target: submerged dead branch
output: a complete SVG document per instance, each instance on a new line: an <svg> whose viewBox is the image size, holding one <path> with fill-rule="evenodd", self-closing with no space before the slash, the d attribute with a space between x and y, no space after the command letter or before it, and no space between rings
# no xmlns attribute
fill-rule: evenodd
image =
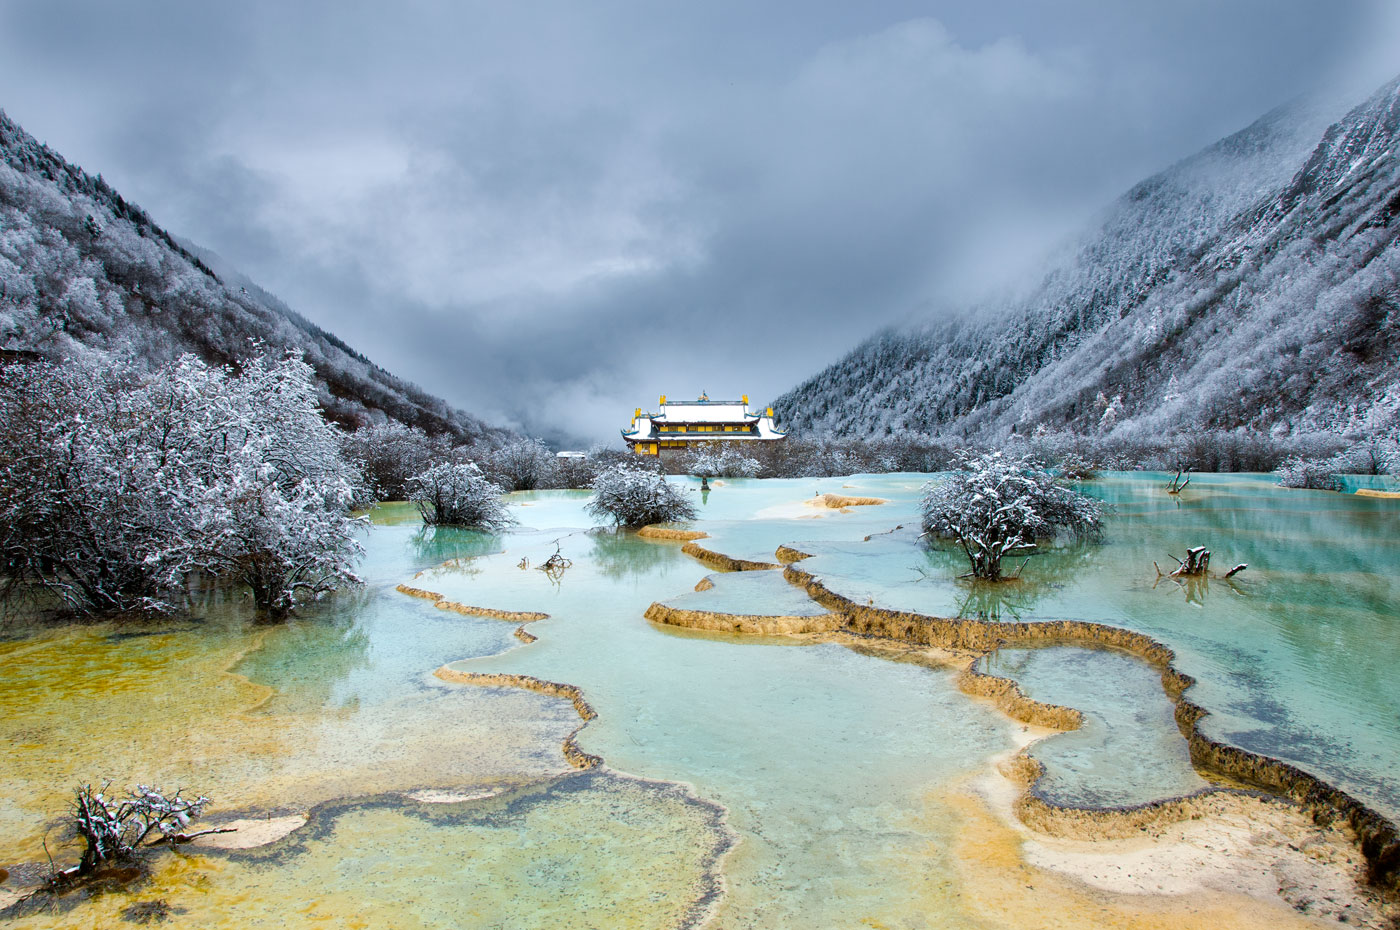
<svg viewBox="0 0 1400 930"><path fill-rule="evenodd" d="M1203 604L1212 577L1226 582L1235 594L1245 597L1245 592L1236 586L1232 579L1236 575L1247 568L1247 563L1239 563L1224 574L1212 576L1209 570L1211 552L1204 547L1194 547L1187 550L1186 559L1182 560L1168 554L1177 564L1177 568L1165 574L1156 561L1152 562L1157 576L1153 586L1154 590L1164 578L1168 578L1184 589L1188 602Z"/></svg>
<svg viewBox="0 0 1400 930"><path fill-rule="evenodd" d="M572 566L572 561L562 556L560 542L556 539L556 551L543 563L535 568L546 574L552 582L557 584L567 569ZM522 568L526 566L522 564Z"/></svg>

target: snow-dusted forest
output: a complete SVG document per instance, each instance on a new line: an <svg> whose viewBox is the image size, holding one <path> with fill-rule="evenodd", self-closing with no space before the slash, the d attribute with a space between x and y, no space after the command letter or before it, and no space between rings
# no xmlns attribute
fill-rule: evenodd
<svg viewBox="0 0 1400 930"><path fill-rule="evenodd" d="M1058 430L1131 443L1198 431L1240 431L1289 439L1315 434L1378 436L1394 432L1400 411L1400 247L1396 243L1400 190L1396 145L1400 122L1400 82L1395 80L1340 118L1318 103L1287 106L1132 189L1110 208L1097 227L1053 261L1040 283L1023 296L917 329L882 332L775 402L782 423L800 432L871 438L904 434L986 443Z"/></svg>

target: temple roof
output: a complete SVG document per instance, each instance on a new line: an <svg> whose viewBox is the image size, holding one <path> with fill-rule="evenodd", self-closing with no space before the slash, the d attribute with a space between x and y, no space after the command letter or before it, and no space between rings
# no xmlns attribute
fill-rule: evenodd
<svg viewBox="0 0 1400 930"><path fill-rule="evenodd" d="M747 396L739 400L711 400L703 393L698 400L669 401L663 396L660 401L660 413L644 413L638 408L632 429L621 431L630 441L661 438L671 440L702 439L780 438L783 434L775 429L770 413L761 413L750 410ZM700 426L735 426L748 428L731 432L691 429ZM656 432L661 427L670 427L663 435Z"/></svg>

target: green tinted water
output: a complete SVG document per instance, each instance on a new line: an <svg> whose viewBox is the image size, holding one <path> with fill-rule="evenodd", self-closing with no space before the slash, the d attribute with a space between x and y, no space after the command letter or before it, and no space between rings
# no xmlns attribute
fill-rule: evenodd
<svg viewBox="0 0 1400 930"><path fill-rule="evenodd" d="M1210 736L1295 763L1349 791L1393 819L1400 818L1400 548L1400 501L1275 487L1270 476L1197 475L1179 498L1162 492L1168 475L1114 475L1084 488L1114 504L1104 545L1061 545L1031 559L1023 573L1026 583L988 592L955 579L965 565L960 551L921 549L908 533L831 547L803 566L822 575L830 588L853 598L940 616L983 616L1025 620L1074 619L1097 621L1147 633L1177 651L1177 668L1198 679L1190 697L1212 712L1202 727ZM1168 572L1187 548L1199 545L1212 549L1212 567L1221 572L1240 562L1250 567L1230 580L1183 582L1158 577L1153 562Z"/></svg>
<svg viewBox="0 0 1400 930"><path fill-rule="evenodd" d="M706 610L793 615L804 600L775 575L722 579L707 593L692 590L711 570L682 554L679 545L591 527L578 492L513 495L522 526L503 536L421 528L409 507L381 507L368 541L365 591L335 598L276 628L248 624L241 605L212 602L194 622L17 633L0 644L0 725L8 746L0 786L6 862L36 858L47 819L62 808L68 785L104 777L184 785L215 797L217 812L321 808L304 830L254 856L187 855L168 859L146 895L187 905L174 926L664 925L718 907L717 926L967 925L975 919L953 851L962 815L939 800L953 783L1012 745L1006 719L956 691L953 671L869 655L832 643L693 633L648 624L641 615L654 600ZM829 586L858 599L942 615L1100 620L1145 631L1177 649L1181 669L1200 679L1191 696L1212 711L1207 730L1236 744L1294 760L1395 816L1400 747L1395 523L1400 501L1274 489L1265 478L1198 476L1180 500L1162 494L1158 476L1112 476L1087 488L1117 504L1104 546L1060 546L1027 564L1023 582L989 593L958 582L959 554L925 549L917 540L917 501L925 476L897 475L797 481L726 481L702 500L702 545L735 556L770 561L778 544L800 543ZM992 671L1020 679L1031 696L1087 710L1086 728L1034 748L1049 769L1041 793L1080 804L1129 804L1197 789L1154 672L1117 653L1053 649L999 653ZM446 662L461 670L524 674L577 685L600 715L577 738L608 765L600 773L572 774L558 745L580 721L569 702L520 690L445 684L431 673ZM1216 567L1249 561L1236 583L1184 586L1157 578L1150 563L1194 544L1213 548ZM522 647L508 622L450 612L392 590L401 581L465 604L550 613L528 627L540 641ZM115 895L28 925L105 926L129 896ZM889 500L839 513L806 502L827 492ZM453 796L502 792L484 800L425 805L404 797L431 789ZM556 548L574 564L557 578L535 570ZM723 861L724 895L712 876L732 834L739 842ZM685 791L615 773L693 786Z"/></svg>
<svg viewBox="0 0 1400 930"><path fill-rule="evenodd" d="M1037 701L1076 708L1084 714L1081 728L1051 737L1032 746L1031 755L1045 766L1045 774L1033 788L1037 795L1059 806L1086 808L1130 807L1164 798L1185 796L1211 787L1191 766L1188 749L1174 720L1173 706L1160 687L1160 673L1135 657L1111 650L1051 646L1034 649L1001 649L978 663L981 670L1017 681L1026 695Z"/></svg>

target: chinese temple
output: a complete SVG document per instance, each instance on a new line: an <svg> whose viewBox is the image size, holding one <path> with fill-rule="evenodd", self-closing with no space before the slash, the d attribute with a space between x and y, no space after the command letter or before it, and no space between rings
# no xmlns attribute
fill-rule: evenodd
<svg viewBox="0 0 1400 930"><path fill-rule="evenodd" d="M783 439L786 434L776 429L771 406L762 414L750 410L747 394L738 401L716 401L703 394L697 400L669 401L664 394L659 398L659 413L645 413L639 408L635 410L631 428L621 431L630 451L640 455L659 455L668 450L682 450L695 444L714 441L773 441Z"/></svg>

